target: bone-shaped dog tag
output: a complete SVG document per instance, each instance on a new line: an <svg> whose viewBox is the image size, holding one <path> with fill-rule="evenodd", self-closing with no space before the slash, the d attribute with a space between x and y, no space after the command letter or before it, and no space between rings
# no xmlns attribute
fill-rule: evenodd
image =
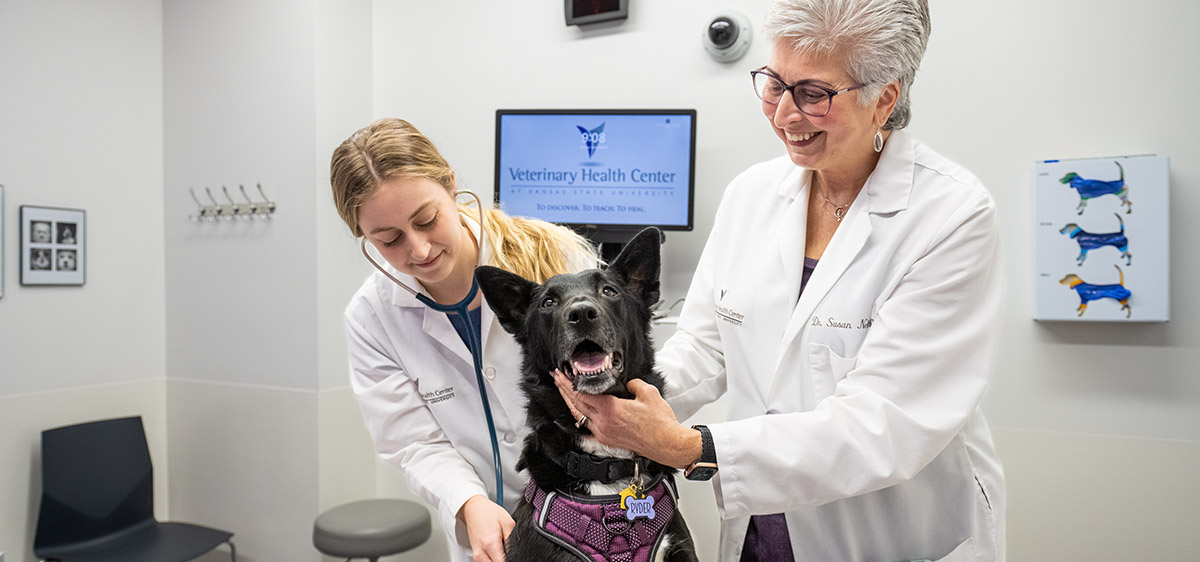
<svg viewBox="0 0 1200 562"><path fill-rule="evenodd" d="M638 518L645 518L653 520L655 516L654 503L655 501L653 496L648 496L642 499L630 498L626 502L628 506L625 512L627 520L632 521Z"/></svg>

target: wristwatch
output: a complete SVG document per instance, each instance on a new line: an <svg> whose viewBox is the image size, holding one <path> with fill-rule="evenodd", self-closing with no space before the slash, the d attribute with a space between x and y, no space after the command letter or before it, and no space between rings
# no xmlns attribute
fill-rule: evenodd
<svg viewBox="0 0 1200 562"><path fill-rule="evenodd" d="M700 458L689 466L685 471L685 478L689 480L698 481L706 481L711 479L718 471L717 461L712 437L710 432L706 426L702 425L693 425L692 428L697 430L701 433L702 447L702 452Z"/></svg>

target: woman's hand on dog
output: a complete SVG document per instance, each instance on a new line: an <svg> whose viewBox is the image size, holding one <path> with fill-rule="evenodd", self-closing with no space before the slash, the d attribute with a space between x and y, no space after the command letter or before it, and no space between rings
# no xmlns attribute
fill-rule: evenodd
<svg viewBox="0 0 1200 562"><path fill-rule="evenodd" d="M683 426L677 421L673 411L656 387L638 379L631 380L626 386L634 399L622 399L607 394L587 395L576 392L571 383L562 373L556 371L553 375L557 386L573 416L577 419L583 414L589 418L587 427L598 441L605 445L626 449L661 464L683 469L698 459L702 452L702 443L699 431Z"/></svg>
<svg viewBox="0 0 1200 562"><path fill-rule="evenodd" d="M504 562L504 543L515 526L515 522L506 510L483 495L475 495L468 499L459 510L458 518L465 523L471 545L474 562Z"/></svg>

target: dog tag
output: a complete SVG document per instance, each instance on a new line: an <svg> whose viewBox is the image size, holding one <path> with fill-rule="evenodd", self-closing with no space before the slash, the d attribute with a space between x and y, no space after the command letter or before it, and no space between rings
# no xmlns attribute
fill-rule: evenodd
<svg viewBox="0 0 1200 562"><path fill-rule="evenodd" d="M638 518L645 518L653 520L655 516L654 503L655 501L653 496L648 496L642 499L630 498L626 502L628 506L625 513L627 520L632 521Z"/></svg>

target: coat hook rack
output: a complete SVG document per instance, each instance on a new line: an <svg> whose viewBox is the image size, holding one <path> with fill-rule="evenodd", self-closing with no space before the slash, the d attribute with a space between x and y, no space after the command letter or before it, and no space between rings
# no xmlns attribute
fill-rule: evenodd
<svg viewBox="0 0 1200 562"><path fill-rule="evenodd" d="M272 218L276 210L276 203L267 197L260 183L256 184L261 200L254 200L248 195L244 185L239 184L239 189L245 202L235 201L226 186L222 185L221 189L224 195L225 203L218 202L209 187L204 188L209 204L202 203L195 190L189 187L189 192L198 209L197 213L187 216L191 222L215 222L222 221L229 222L236 220L248 221L254 219L268 221Z"/></svg>

